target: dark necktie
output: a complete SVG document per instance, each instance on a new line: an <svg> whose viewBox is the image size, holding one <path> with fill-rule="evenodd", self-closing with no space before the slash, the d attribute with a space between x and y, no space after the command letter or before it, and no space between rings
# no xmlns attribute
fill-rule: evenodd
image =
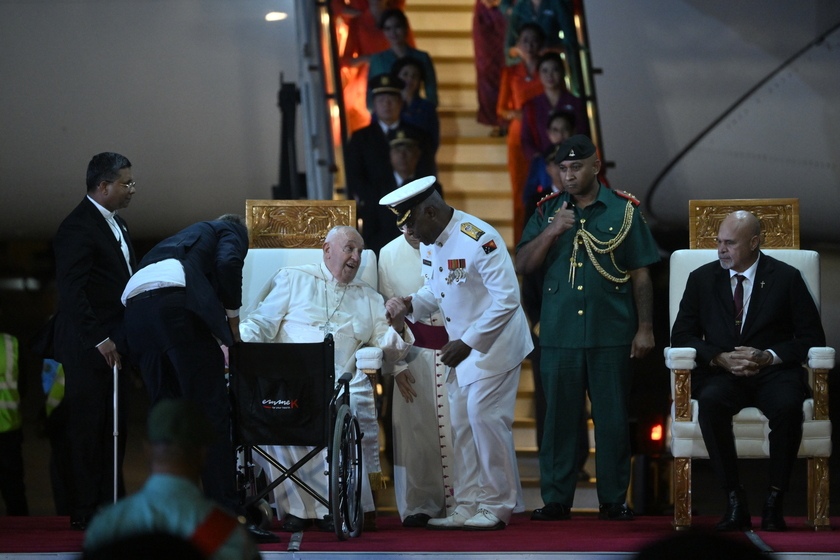
<svg viewBox="0 0 840 560"><path fill-rule="evenodd" d="M735 329L737 335L741 332L744 310L743 294L744 295L743 283L745 276L738 274L735 276L737 283L734 292Z"/></svg>

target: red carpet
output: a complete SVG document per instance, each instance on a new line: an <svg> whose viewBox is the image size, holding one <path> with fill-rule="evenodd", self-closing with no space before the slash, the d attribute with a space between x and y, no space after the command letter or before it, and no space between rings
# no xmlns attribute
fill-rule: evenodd
<svg viewBox="0 0 840 560"><path fill-rule="evenodd" d="M313 530L305 531L300 552L362 552L366 551L389 552L527 552L550 551L587 552L634 552L651 542L674 534L669 517L638 517L634 522L602 522L591 516L579 516L569 521L551 523L530 521L526 514L515 516L506 530L493 532L435 531L421 529L404 529L397 518L381 516L378 520L379 531L365 533L359 538L339 543L334 535ZM65 517L41 517L23 518L5 517L0 522L0 552L23 553L76 552L81 550L83 534L69 529L69 519ZM788 518L790 529L787 533L755 533L776 552L793 552L840 553L840 533L832 531L815 532L804 527L804 518ZM694 527L699 530L711 530L718 518L694 517ZM281 533L282 542L278 545L261 545L263 551L286 551L290 535ZM728 535L743 542L749 541L743 533ZM832 525L840 528L840 519L832 518Z"/></svg>

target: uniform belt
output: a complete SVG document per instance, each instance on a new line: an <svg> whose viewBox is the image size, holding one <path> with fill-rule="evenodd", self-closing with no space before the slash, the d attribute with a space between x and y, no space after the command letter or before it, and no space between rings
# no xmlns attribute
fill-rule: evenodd
<svg viewBox="0 0 840 560"><path fill-rule="evenodd" d="M136 302L143 299L155 296L160 296L172 293L185 292L185 287L166 287L145 291L128 299L126 303L126 307Z"/></svg>

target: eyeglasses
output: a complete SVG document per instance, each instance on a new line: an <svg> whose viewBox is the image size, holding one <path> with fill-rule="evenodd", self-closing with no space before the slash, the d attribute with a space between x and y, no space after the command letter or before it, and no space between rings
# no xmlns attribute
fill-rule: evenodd
<svg viewBox="0 0 840 560"><path fill-rule="evenodd" d="M117 182L118 181L113 181L112 184L114 184L122 186L129 190L133 188L136 190L136 182L132 180L128 183L125 184Z"/></svg>

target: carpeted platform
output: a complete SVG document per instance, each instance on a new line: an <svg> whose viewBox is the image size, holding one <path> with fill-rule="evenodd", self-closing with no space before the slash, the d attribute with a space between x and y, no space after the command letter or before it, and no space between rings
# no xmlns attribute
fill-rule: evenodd
<svg viewBox="0 0 840 560"><path fill-rule="evenodd" d="M403 528L397 518L379 518L377 531L364 533L360 538L339 543L334 535L312 529L304 532L300 552L392 553L481 552L564 552L587 553L636 552L647 544L674 534L669 517L638 517L634 522L606 522L597 520L594 516L579 516L569 521L557 522L531 522L525 513L514 517L505 531L487 532L437 531ZM69 529L69 520L65 517L42 517L20 518L5 517L0 524L0 553L75 553L81 550L83 534ZM840 554L840 533L832 531L815 532L805 527L803 518L789 518L790 530L785 533L754 532L774 551L788 553L827 553ZM711 531L718 518L694 517L694 528L699 531ZM283 552L287 550L290 534L280 533L282 540L280 544L260 546L264 552ZM751 542L744 533L727 534L740 542ZM834 527L840 526L840 519L832 518Z"/></svg>

